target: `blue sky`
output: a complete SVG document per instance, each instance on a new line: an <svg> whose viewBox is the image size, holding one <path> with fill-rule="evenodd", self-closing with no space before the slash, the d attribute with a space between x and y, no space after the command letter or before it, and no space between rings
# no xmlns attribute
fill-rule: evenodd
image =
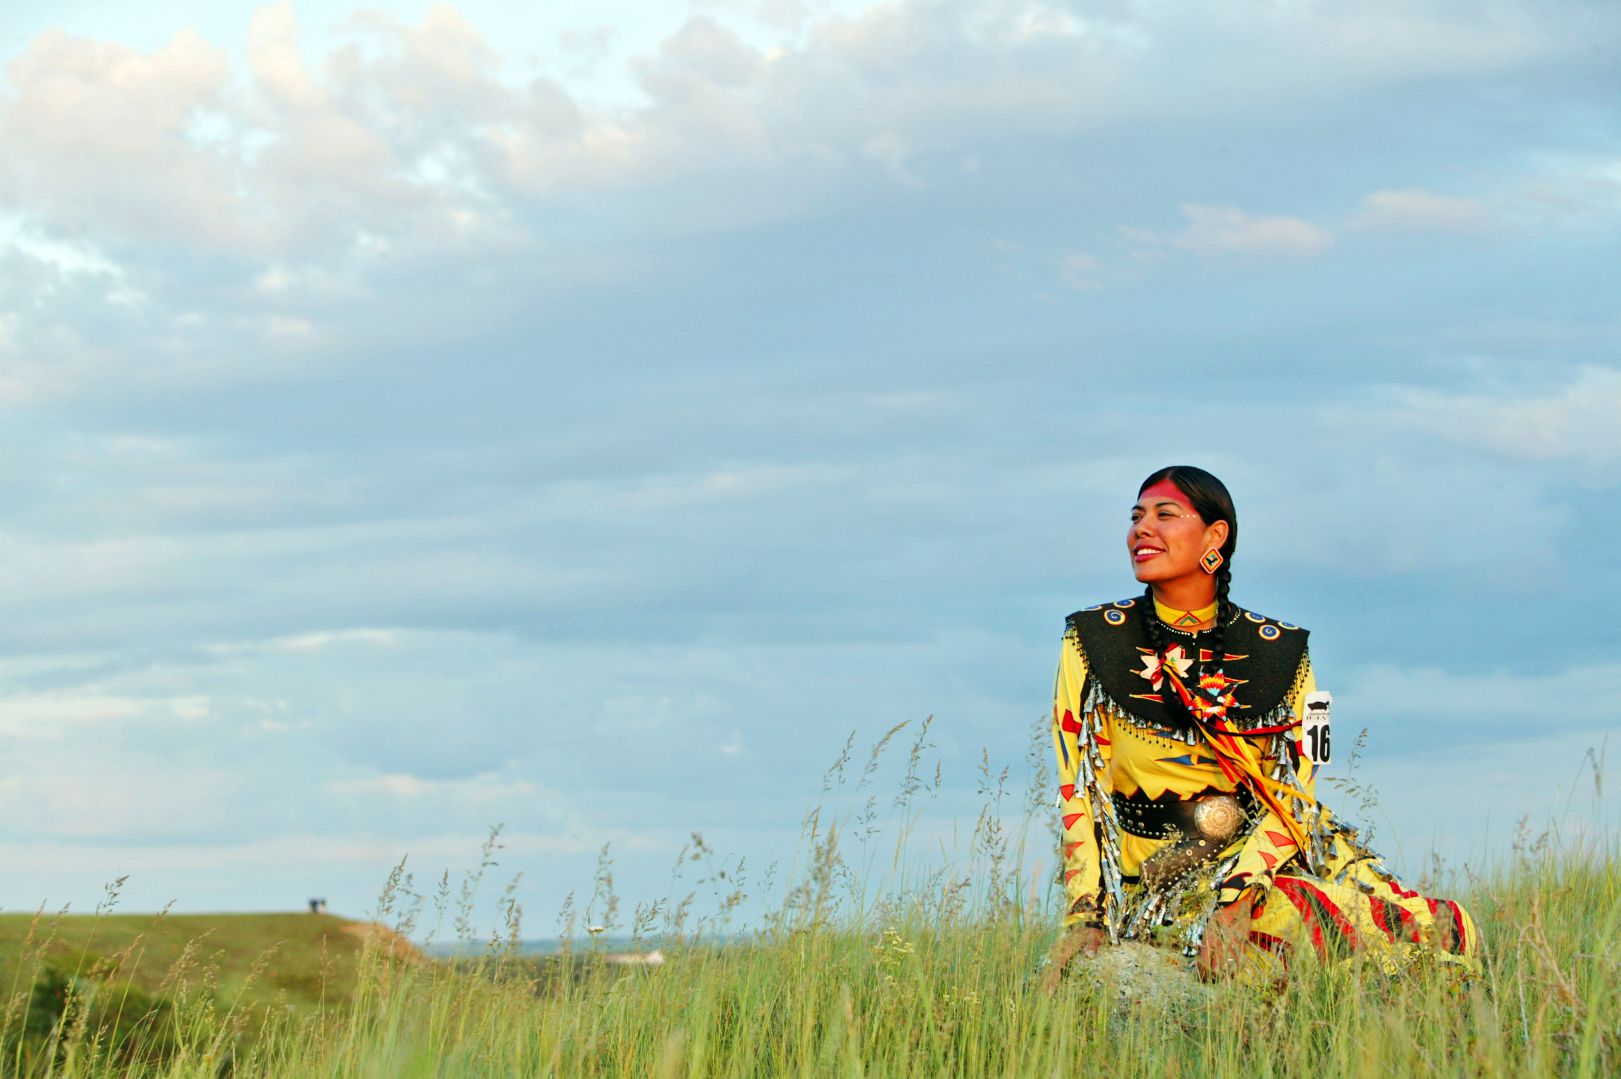
<svg viewBox="0 0 1621 1079"><path fill-rule="evenodd" d="M0 581L0 807L1 907L90 906L116 875L132 908L265 909L319 895L360 914L403 852L424 875L473 862L487 825L507 824L501 869L542 916L588 882L597 848L612 843L621 889L651 899L690 831L758 865L784 857L844 740L931 715L943 783L923 831L972 820L980 750L1021 770L1030 729L1045 715L1063 614L1134 590L1123 549L1125 514L1143 474L1173 460L1203 464L1228 480L1242 513L1234 598L1312 628L1314 659L1345 736L1365 726L1383 845L1406 864L1489 859L1523 816L1577 830L1617 808L1613 782L1595 807L1583 755L1621 727L1613 697L1621 394L1621 9L1607 3L1100 3L739 1L634 5L316 5L55 5L0 13Z"/></svg>

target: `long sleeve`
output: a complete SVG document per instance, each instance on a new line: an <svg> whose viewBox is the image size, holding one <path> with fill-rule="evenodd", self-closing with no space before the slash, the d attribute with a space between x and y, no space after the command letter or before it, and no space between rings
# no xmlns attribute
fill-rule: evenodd
<svg viewBox="0 0 1621 1079"><path fill-rule="evenodd" d="M1218 904L1224 906L1236 901L1247 887L1269 887L1275 870L1299 854L1297 843L1275 813L1269 809L1255 827L1241 849L1233 873L1219 885ZM1283 752L1290 752L1296 767L1300 791L1315 802L1315 767L1309 756L1300 750L1305 698L1317 688L1309 658L1302 659L1307 668L1291 701L1292 725L1278 740Z"/></svg>
<svg viewBox="0 0 1621 1079"><path fill-rule="evenodd" d="M1100 884L1100 859L1089 793L1084 787L1077 788L1078 780L1090 772L1082 766L1082 754L1095 749L1106 757L1108 744L1085 732L1089 726L1080 708L1086 677L1086 663L1073 637L1064 637L1055 681L1052 730L1060 786L1058 802L1062 825L1063 879L1066 898L1066 926L1095 918Z"/></svg>

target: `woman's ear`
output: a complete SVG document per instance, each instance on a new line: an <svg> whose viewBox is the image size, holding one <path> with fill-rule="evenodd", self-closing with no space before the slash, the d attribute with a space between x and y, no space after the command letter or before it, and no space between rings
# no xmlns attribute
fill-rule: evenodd
<svg viewBox="0 0 1621 1079"><path fill-rule="evenodd" d="M1219 520L1207 526L1206 533L1207 548L1219 549L1224 545L1230 533L1230 526L1226 520Z"/></svg>

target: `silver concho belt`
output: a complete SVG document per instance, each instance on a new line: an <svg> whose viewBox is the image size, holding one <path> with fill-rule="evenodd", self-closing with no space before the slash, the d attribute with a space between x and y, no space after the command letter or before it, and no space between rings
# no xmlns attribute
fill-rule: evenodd
<svg viewBox="0 0 1621 1079"><path fill-rule="evenodd" d="M1116 817L1122 830L1134 836L1152 839L1171 839L1177 841L1156 852L1143 862L1141 877L1150 887L1156 887L1215 857L1245 826L1249 818L1248 808L1251 798L1245 791L1234 794L1208 795L1197 799L1154 802L1113 794Z"/></svg>

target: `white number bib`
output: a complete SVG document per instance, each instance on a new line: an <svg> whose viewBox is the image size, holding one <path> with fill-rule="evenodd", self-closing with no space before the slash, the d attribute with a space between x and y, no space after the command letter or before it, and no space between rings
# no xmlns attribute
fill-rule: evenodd
<svg viewBox="0 0 1621 1079"><path fill-rule="evenodd" d="M1327 691L1320 690L1309 693L1305 699L1305 714L1302 718L1301 752L1314 763L1319 766L1329 763L1331 756L1331 711L1332 695Z"/></svg>

